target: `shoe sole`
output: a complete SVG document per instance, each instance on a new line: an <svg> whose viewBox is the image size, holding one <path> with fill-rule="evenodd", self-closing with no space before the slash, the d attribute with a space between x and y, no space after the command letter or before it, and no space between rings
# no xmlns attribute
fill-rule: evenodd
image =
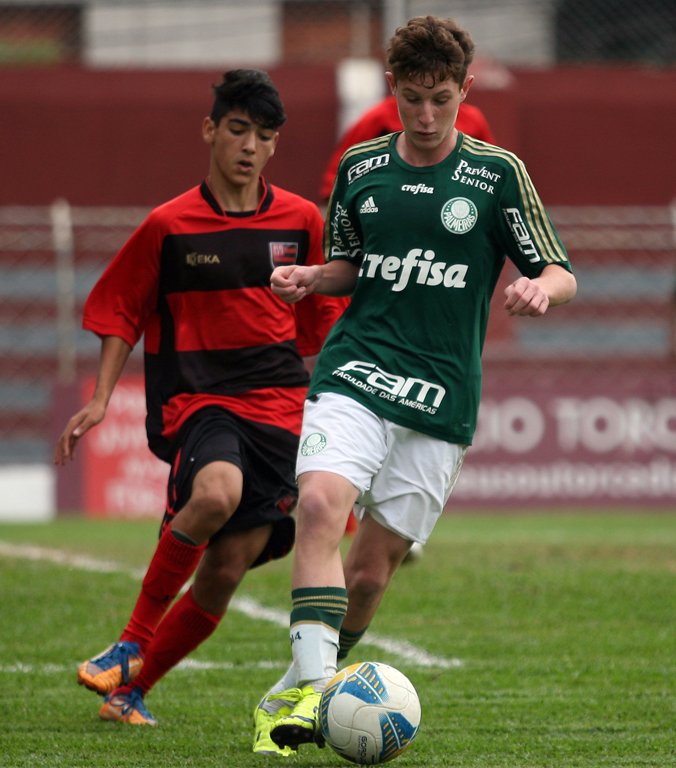
<svg viewBox="0 0 676 768"><path fill-rule="evenodd" d="M268 756L285 757L289 757L296 752L291 748L279 748L275 750L268 749L253 750L253 754Z"/></svg>
<svg viewBox="0 0 676 768"><path fill-rule="evenodd" d="M117 722L123 723L135 726L144 726L157 727L157 721L150 721L138 716L134 717L134 712L127 715L121 715L118 709L109 707L103 705L99 712L99 718L104 721Z"/></svg>
<svg viewBox="0 0 676 768"><path fill-rule="evenodd" d="M314 730L295 725L279 725L271 731L270 736L273 742L277 744L280 748L289 747L292 749L297 749L299 745L309 743L315 741Z"/></svg>
<svg viewBox="0 0 676 768"><path fill-rule="evenodd" d="M156 727L157 723L144 720L133 720L129 718L124 717L108 716L99 714L100 720L111 722L117 722L126 724L131 726L135 726Z"/></svg>

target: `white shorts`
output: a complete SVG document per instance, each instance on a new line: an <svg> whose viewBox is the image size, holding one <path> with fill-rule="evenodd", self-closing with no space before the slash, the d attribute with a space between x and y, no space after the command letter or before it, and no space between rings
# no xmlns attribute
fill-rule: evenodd
<svg viewBox="0 0 676 768"><path fill-rule="evenodd" d="M356 515L360 519L366 511L380 524L408 540L425 543L439 518L456 482L468 447L440 440L399 425L378 416L363 405L349 397L333 393L325 393L305 402L303 424L297 462L297 475L312 471L328 471L342 476L354 485L360 493Z"/></svg>

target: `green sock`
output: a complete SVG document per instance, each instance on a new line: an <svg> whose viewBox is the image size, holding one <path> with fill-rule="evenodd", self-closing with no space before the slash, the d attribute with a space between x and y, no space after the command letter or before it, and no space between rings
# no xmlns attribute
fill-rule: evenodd
<svg viewBox="0 0 676 768"><path fill-rule="evenodd" d="M349 631L342 627L341 627L339 635L339 648L337 656L338 661L344 660L355 645L361 640L367 629L367 626L356 632Z"/></svg>
<svg viewBox="0 0 676 768"><path fill-rule="evenodd" d="M325 685L337 672L337 654L339 643L339 631L347 609L347 593L344 588L332 587L294 589L292 593L292 608L290 618L290 636L295 669L297 670L299 688L310 682L316 690L322 690Z"/></svg>
<svg viewBox="0 0 676 768"><path fill-rule="evenodd" d="M320 587L316 588L300 588L291 591L292 606L289 624L316 622L327 625L338 632L340 628L347 609L347 589L336 587Z"/></svg>

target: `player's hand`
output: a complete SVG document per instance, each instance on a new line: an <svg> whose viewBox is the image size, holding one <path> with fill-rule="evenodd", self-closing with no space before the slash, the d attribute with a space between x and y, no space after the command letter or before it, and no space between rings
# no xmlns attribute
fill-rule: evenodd
<svg viewBox="0 0 676 768"><path fill-rule="evenodd" d="M87 431L101 422L105 415L105 408L93 401L72 417L68 422L57 442L54 455L54 464L63 465L68 461L73 459L76 445L79 440Z"/></svg>
<svg viewBox="0 0 676 768"><path fill-rule="evenodd" d="M549 297L537 281L522 276L505 288L505 301L504 308L510 315L529 316L543 316L549 307Z"/></svg>
<svg viewBox="0 0 676 768"><path fill-rule="evenodd" d="M290 266L277 267L272 273L270 282L272 291L287 303L292 304L297 302L314 291L320 276L318 266L308 266L288 265Z"/></svg>

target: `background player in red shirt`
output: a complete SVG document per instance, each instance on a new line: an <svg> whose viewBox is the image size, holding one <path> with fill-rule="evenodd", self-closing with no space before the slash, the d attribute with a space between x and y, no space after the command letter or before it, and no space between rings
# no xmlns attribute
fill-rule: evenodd
<svg viewBox="0 0 676 768"><path fill-rule="evenodd" d="M296 500L295 462L308 376L301 357L317 354L328 331L344 307L345 300L320 297L306 309L291 307L272 293L269 280L275 265L323 263L321 214L315 204L267 182L260 173L274 153L286 115L277 90L266 74L252 69L227 72L217 87L211 115L203 120L202 135L210 150L209 174L202 183L152 211L106 269L85 303L83 326L102 338L98 375L92 400L69 420L55 447L55 464L72 459L78 440L103 420L113 390L134 345L144 336L148 442L152 452L170 464L167 504L159 540L128 623L117 642L78 668L78 682L105 696L99 717L135 724L157 724L142 700L155 683L215 630L247 569L287 553L293 545L294 523L289 513ZM288 752L259 737L259 751ZM194 572L194 585L175 602L171 603Z"/></svg>

